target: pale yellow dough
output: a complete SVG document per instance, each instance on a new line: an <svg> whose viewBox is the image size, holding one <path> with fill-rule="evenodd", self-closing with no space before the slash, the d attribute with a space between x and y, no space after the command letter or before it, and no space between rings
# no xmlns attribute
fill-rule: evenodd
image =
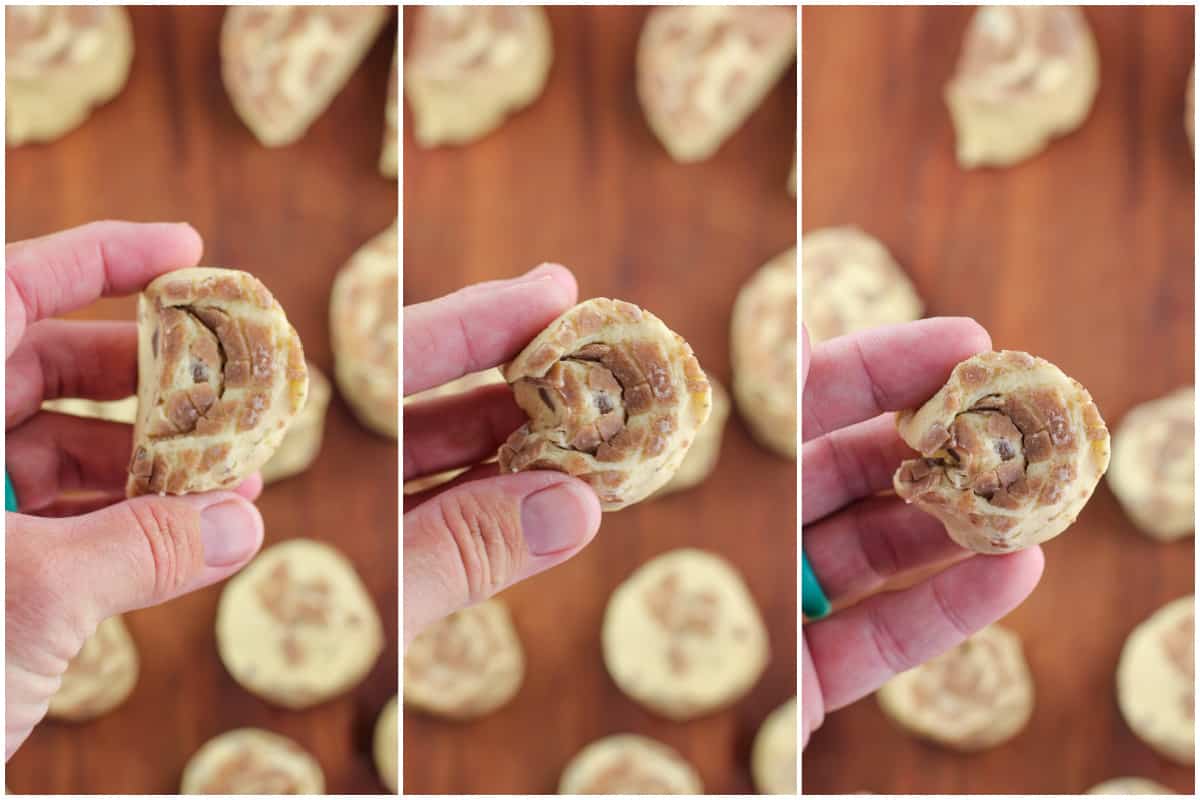
<svg viewBox="0 0 1200 800"><path fill-rule="evenodd" d="M323 794L325 790L324 775L318 762L302 747L287 737L257 728L241 728L226 732L209 740L193 755L184 768L180 794L235 795L241 794L274 795L293 794L306 795Z"/></svg>
<svg viewBox="0 0 1200 800"><path fill-rule="evenodd" d="M476 388L506 383L502 372L498 367L468 374L442 385L406 396L403 401L404 406L429 400L468 392ZM419 493L446 483L470 468L448 470L434 474L414 478L405 482L403 488L403 494L408 495Z"/></svg>
<svg viewBox="0 0 1200 800"><path fill-rule="evenodd" d="M696 795L704 793L702 783L697 771L678 753L667 745L647 737L633 734L616 734L594 741L586 746L567 764L560 779L559 795Z"/></svg>
<svg viewBox="0 0 1200 800"><path fill-rule="evenodd" d="M394 695L384 707L376 722L373 741L373 755L377 771L383 784L394 794L398 792L397 754L398 748L398 699Z"/></svg>
<svg viewBox="0 0 1200 800"><path fill-rule="evenodd" d="M71 661L62 677L60 688L50 699L47 714L49 718L73 721L83 721L96 718L116 708L130 695L136 685L139 671L139 658L136 646L121 616L113 616L101 622L94 634L86 640L81 650Z"/></svg>
<svg viewBox="0 0 1200 800"><path fill-rule="evenodd" d="M692 488L706 480L716 467L725 426L730 413L731 405L728 393L714 377L707 375L712 391L712 407L708 418L700 427L693 442L680 466L668 483L652 496L658 497Z"/></svg>
<svg viewBox="0 0 1200 800"><path fill-rule="evenodd" d="M764 720L754 741L751 759L751 769L755 786L761 794L797 795L797 699L793 697L775 710Z"/></svg>
<svg viewBox="0 0 1200 800"><path fill-rule="evenodd" d="M387 177L397 177L398 171L399 116L398 85L398 47L394 53L389 81L387 98L385 104L385 128L380 159L380 172Z"/></svg>
<svg viewBox="0 0 1200 800"><path fill-rule="evenodd" d="M1149 779L1137 777L1124 777L1107 780L1089 789L1088 794L1125 795L1172 795L1176 793L1161 784Z"/></svg>
<svg viewBox="0 0 1200 800"><path fill-rule="evenodd" d="M1134 629L1122 649L1116 676L1118 705L1126 722L1137 736L1162 755L1181 764L1194 764L1195 737L1194 708L1194 595L1186 595L1167 604Z"/></svg>
<svg viewBox="0 0 1200 800"><path fill-rule="evenodd" d="M315 460L321 448L326 414L332 393L330 382L310 361L307 366L309 382L308 393L304 406L290 425L282 441L272 457L263 465L261 472L264 483L269 484L298 474L306 470Z"/></svg>

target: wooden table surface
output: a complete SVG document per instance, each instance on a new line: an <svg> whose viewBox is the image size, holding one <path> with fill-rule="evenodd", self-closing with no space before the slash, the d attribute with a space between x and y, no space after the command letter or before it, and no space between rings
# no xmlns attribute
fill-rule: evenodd
<svg viewBox="0 0 1200 800"><path fill-rule="evenodd" d="M395 219L399 187L376 171L396 25L392 22L339 97L297 145L273 150L261 147L234 113L220 79L217 47L221 8L132 8L136 51L129 83L116 100L100 109L83 126L55 143L10 149L7 154L7 238L10 242L102 218L191 221L205 239L205 265L234 267L255 273L278 298L301 335L307 357L332 376L327 304L333 276L359 246ZM266 522L266 544L301 536L329 541L351 558L381 613L388 644L367 680L348 694L304 712L276 709L237 686L216 656L213 627L220 586L127 617L142 658L141 678L131 698L112 714L85 724L42 723L8 765L8 786L19 792L82 793L169 793L177 791L185 760L208 738L234 727L255 725L288 735L310 750L323 766L331 793L384 792L371 761L371 738L375 717L398 687L397 606L398 449L395 442L364 430L335 390L318 459L306 473L267 487L258 504ZM78 316L133 319L133 300L101 302Z"/></svg>
<svg viewBox="0 0 1200 800"><path fill-rule="evenodd" d="M1186 81L1193 61L1193 11L1190 7L1090 8L1085 12L1098 40L1102 78L1094 108L1084 127L1026 163L1009 169L965 172L955 164L951 126L941 89L954 68L969 8L841 8L805 8L803 18L803 142L802 215L804 231L852 222L880 239L912 276L932 315L972 315L988 328L997 348L1028 350L1057 364L1089 389L1111 427L1134 405L1193 382L1193 160L1182 122ZM1193 770L1170 764L1133 736L1115 706L1114 672L1121 647L1131 629L1168 600L1193 592L1193 539L1162 545L1138 534L1104 483L1072 529L1046 546L1046 576L1030 599L1003 622L1022 636L1035 681L1038 704L1028 728L1009 743L976 755L959 755L915 741L884 717L871 696L829 717L802 757L805 793L1078 793L1107 778L1131 774L1153 778L1182 793L1193 792Z"/></svg>
<svg viewBox="0 0 1200 800"><path fill-rule="evenodd" d="M565 763L586 744L606 734L635 731L667 742L697 767L709 792L750 792L749 755L753 737L764 716L796 692L796 466L756 445L735 412L728 423L716 472L697 488L605 515L598 538L572 562L504 592L526 651L528 672L521 690L505 708L474 722L452 723L407 710L404 716L404 789L412 793L553 793ZM406 131L404 145L404 303L428 300L474 282L519 274L546 260L571 266L580 283L580 298L607 296L629 300L654 312L690 342L704 367L729 385L728 327L735 292L760 265L795 242L795 202L785 189L795 145L796 73L791 68L741 130L709 161L689 166L673 163L646 126L634 89L635 47L646 9L625 7L550 8L555 53L548 84L542 97L483 140L465 147L423 150ZM742 572L767 621L773 655L766 672L748 696L728 709L685 724L658 719L619 692L602 666L599 626L611 590L648 558L687 545L724 555Z"/></svg>

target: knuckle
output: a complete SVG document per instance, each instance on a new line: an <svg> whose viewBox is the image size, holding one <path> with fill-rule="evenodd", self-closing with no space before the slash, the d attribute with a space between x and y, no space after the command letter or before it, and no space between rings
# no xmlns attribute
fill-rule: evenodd
<svg viewBox="0 0 1200 800"><path fill-rule="evenodd" d="M200 554L197 525L166 503L150 501L126 503L132 531L144 541L151 569L145 577L150 596L161 600L175 595L183 589Z"/></svg>
<svg viewBox="0 0 1200 800"><path fill-rule="evenodd" d="M518 511L486 493L465 491L450 491L440 496L438 505L439 521L455 546L461 562L471 602L476 602L491 596L504 587L516 577L524 551Z"/></svg>

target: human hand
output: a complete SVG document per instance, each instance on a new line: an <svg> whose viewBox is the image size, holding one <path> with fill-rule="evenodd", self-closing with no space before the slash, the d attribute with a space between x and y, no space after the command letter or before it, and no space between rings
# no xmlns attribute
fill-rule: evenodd
<svg viewBox="0 0 1200 800"><path fill-rule="evenodd" d="M417 402L404 408L404 481L476 464L452 482L406 499L404 526L404 630L406 646L425 626L464 607L482 601L510 585L559 564L579 552L599 530L601 511L597 496L587 484L562 472L538 470L500 476L496 464L478 464L494 455L507 436L528 420L506 385L492 385L455 396ZM509 361L554 319L576 303L577 289L573 275L560 265L545 264L518 278L474 285L439 299L406 307L404 315L404 391L406 396Z"/></svg>
<svg viewBox="0 0 1200 800"><path fill-rule="evenodd" d="M20 505L20 513L6 513L6 759L17 749L44 715L69 661L105 618L165 601L224 579L242 567L262 544L263 522L252 502L263 486L257 475L236 489L181 497L145 496L123 501L126 472L132 449L132 426L41 411L42 401L62 397L115 400L137 392L137 340L135 323L51 320L102 297L136 293L159 274L198 263L202 247L199 235L187 225L101 222L6 246L6 465Z"/></svg>
<svg viewBox="0 0 1200 800"><path fill-rule="evenodd" d="M912 453L897 434L892 412L921 405L941 387L958 361L991 348L990 337L976 322L963 318L937 318L876 329L835 339L812 350L805 331L802 362L803 416L802 482L804 554L833 605L874 592L892 576L954 563L902 591L877 594L828 618L803 625L803 745L826 715L876 690L891 677L948 650L1018 606L1034 590L1043 570L1043 554L1037 546L1003 556L977 556L954 545L939 521L894 496L877 496L881 490L891 490L894 469Z"/></svg>

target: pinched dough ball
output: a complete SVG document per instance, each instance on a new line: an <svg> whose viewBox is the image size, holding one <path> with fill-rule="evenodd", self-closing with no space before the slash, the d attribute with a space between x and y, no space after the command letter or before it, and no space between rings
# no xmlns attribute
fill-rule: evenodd
<svg viewBox="0 0 1200 800"><path fill-rule="evenodd" d="M306 795L323 794L325 790L324 775L318 762L306 751L292 740L280 735L256 728L240 728L222 734L206 742L189 760L183 772L181 794L230 795L238 794L279 795L289 794Z"/></svg>
<svg viewBox="0 0 1200 800"><path fill-rule="evenodd" d="M531 420L513 433L499 450L500 472L510 473L528 469L555 469L586 480L596 492L605 511L618 510L644 499L665 484L677 471L711 409L711 388L689 345L654 315L628 302L599 298L586 301L565 312L534 339L504 370L518 403Z"/></svg>
<svg viewBox="0 0 1200 800"><path fill-rule="evenodd" d="M774 794L797 795L797 698L793 697L775 710L764 720L754 741L751 762L751 769L755 786L761 794Z"/></svg>
<svg viewBox="0 0 1200 800"><path fill-rule="evenodd" d="M675 161L698 162L711 156L755 109L793 60L796 52L795 8L740 6L662 6L649 11L637 48L637 90L648 124Z"/></svg>
<svg viewBox="0 0 1200 800"><path fill-rule="evenodd" d="M86 640L81 650L70 662L62 678L60 687L50 700L47 714L50 718L74 721L85 721L101 716L120 705L132 692L137 682L139 667L138 651L121 617L113 616L101 622L94 634Z"/></svg>
<svg viewBox="0 0 1200 800"><path fill-rule="evenodd" d="M796 302L797 298L796 251L792 248L772 259L759 269L740 291L734 303L731 328L731 356L733 367L733 394L740 412L757 440L779 454L794 460L796 456L797 336Z"/></svg>
<svg viewBox="0 0 1200 800"><path fill-rule="evenodd" d="M1099 64L1096 46L1082 10L1078 7L1030 6L986 6L977 10L968 27L956 72L946 87L946 98L958 137L957 156L963 168L1012 165L1041 151L1050 140L1079 128L1089 112L1099 84Z"/></svg>
<svg viewBox="0 0 1200 800"><path fill-rule="evenodd" d="M289 144L299 139L336 96L370 48L390 12L383 6L232 6L226 11L220 38L221 74L236 111L261 143L269 147Z"/></svg>
<svg viewBox="0 0 1200 800"><path fill-rule="evenodd" d="M804 235L801 246L801 269L803 288L802 320L813 344L871 327L908 322L921 318L924 306L912 283L880 242L853 226L816 230Z"/></svg>
<svg viewBox="0 0 1200 800"><path fill-rule="evenodd" d="M670 551L643 564L614 591L605 611L602 634L604 663L617 686L634 700L669 719L684 720L695 718L734 702L750 690L764 671L769 655L768 635L754 600L740 575L723 559L712 553L687 548Z"/></svg>
<svg viewBox="0 0 1200 800"><path fill-rule="evenodd" d="M536 6L428 6L418 9L404 75L406 93L412 111L414 136L421 145L462 144L478 139L497 128L506 117L532 103L543 91L552 58L551 32L544 10Z"/></svg>
<svg viewBox="0 0 1200 800"><path fill-rule="evenodd" d="M291 539L263 550L251 563L225 585L217 610L216 635L219 656L234 679L249 691L273 703L295 710L310 707L347 691L364 679L376 662L383 648L383 629L377 612L353 565L331 545L307 539Z"/></svg>
<svg viewBox="0 0 1200 800"><path fill-rule="evenodd" d="M1007 553L1049 540L1070 526L1090 497L1109 462L1109 434L1088 392L1051 363L1022 352L1003 351L978 354L956 365L947 384L919 409L897 414L898 433L921 457L904 461L892 479L898 495L941 520L952 539L965 548L982 553Z"/></svg>
<svg viewBox="0 0 1200 800"><path fill-rule="evenodd" d="M168 273L149 283L138 300L138 408L127 488L129 496L151 493L176 494L231 488L262 467L282 441L290 424L306 403L308 378L301 342L278 303L259 281L247 273L227 269L191 268Z"/></svg>
<svg viewBox="0 0 1200 800"><path fill-rule="evenodd" d="M457 612L431 625L415 638L408 648L404 662L404 700L406 705L439 716L457 719L475 718L491 712L508 702L518 692L524 676L524 654L507 608L501 600L491 599Z"/></svg>
<svg viewBox="0 0 1200 800"><path fill-rule="evenodd" d="M566 795L697 795L703 793L702 781L696 771L685 759L669 746L648 737L632 734L616 734L591 742L568 763L560 780L559 793Z"/></svg>
<svg viewBox="0 0 1200 800"><path fill-rule="evenodd" d="M1152 780L1138 777L1124 777L1107 780L1089 790L1087 794L1126 795L1137 795L1152 794L1165 795L1176 794L1172 790Z"/></svg>
<svg viewBox="0 0 1200 800"><path fill-rule="evenodd" d="M1026 724L1034 708L1034 687L1018 636L998 626L993 625L980 631L960 645L919 666L897 675L880 688L877 697L883 711L903 727L916 735L957 750L972 751L994 747L1015 736Z"/></svg>
<svg viewBox="0 0 1200 800"><path fill-rule="evenodd" d="M94 108L116 96L126 83L133 55L132 31L127 11L121 6L33 6L6 6L6 139L10 146L31 142L51 141L82 124Z"/></svg>
<svg viewBox="0 0 1200 800"><path fill-rule="evenodd" d="M383 784L394 794L398 792L397 754L398 746L398 704L397 697L393 696L384 707L376 722L373 741L373 755L377 771Z"/></svg>
<svg viewBox="0 0 1200 800"><path fill-rule="evenodd" d="M1137 406L1124 417L1113 435L1112 462L1107 475L1109 486L1128 514L1142 531L1155 538L1165 540L1178 539L1194 532L1194 457L1195 393L1193 387L1186 387L1161 398Z"/></svg>
<svg viewBox="0 0 1200 800"><path fill-rule="evenodd" d="M1122 715L1135 734L1162 755L1181 764L1194 764L1195 736L1194 703L1194 595L1189 595L1175 600L1158 610L1132 632L1124 645L1117 668L1117 699Z"/></svg>
<svg viewBox="0 0 1200 800"><path fill-rule="evenodd" d="M656 497L692 488L706 480L716 467L725 425L730 412L730 401L727 391L712 375L707 375L712 391L712 407L708 419L700 426L695 439L680 466L668 483L655 493Z"/></svg>

